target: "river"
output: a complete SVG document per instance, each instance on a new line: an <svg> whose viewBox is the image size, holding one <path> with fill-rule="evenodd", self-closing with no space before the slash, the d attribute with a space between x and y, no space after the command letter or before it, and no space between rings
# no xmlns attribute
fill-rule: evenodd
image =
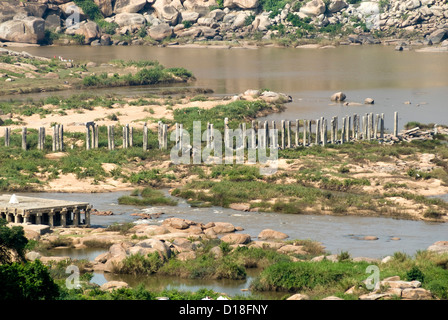
<svg viewBox="0 0 448 320"><path fill-rule="evenodd" d="M322 116L327 118L371 112L386 114L386 130L391 130L394 111L398 111L401 128L409 121L429 123L447 124L448 78L448 53L395 52L392 47L378 45L373 46L349 46L332 49L297 49L289 48L233 49L130 46L94 47L85 46L10 48L19 51L24 50L32 54L49 57L58 56L77 61L107 62L113 59L156 60L168 67L185 67L193 72L198 80L187 86L213 89L216 95L232 95L241 93L248 89L266 88L291 95L293 99L284 112L270 115L262 119L271 120L317 119ZM308 239L320 241L331 254L347 251L354 257L361 256L379 258L398 252L404 252L412 255L439 240L445 240L448 233L446 224L390 219L391 218L278 214L272 213L246 213L218 207L206 208L191 208L181 198L177 207L156 207L142 208L118 205L117 199L127 191L99 194L88 194L40 193L33 196L90 202L97 210L113 210L114 216L92 216L92 225L106 226L116 222L124 222L137 220L131 213L137 212L164 212L161 218L152 222L160 224L163 219L173 216L206 223L212 221L227 221L244 228L244 232L255 238L261 230L268 228L281 231L289 235L290 239ZM191 283L186 280L166 279L162 286L182 288L193 290L199 285L233 294L248 286L248 282L234 282L230 287L223 283ZM375 105L346 106L331 103L329 97L337 91L343 91L351 102L363 102L365 98L374 98ZM138 87L130 88L98 89L98 93L114 93L134 96L154 89ZM32 98L37 99L49 95L68 95L76 92L66 92L31 94ZM361 235L374 235L380 239L374 241L362 241L355 238ZM105 275L95 274L94 281L100 284L106 281ZM87 258L93 259L98 252L85 252ZM390 240L397 236L400 240ZM161 284L152 283L155 287Z"/></svg>
<svg viewBox="0 0 448 320"><path fill-rule="evenodd" d="M411 51L398 52L391 46L371 45L369 46L341 46L334 49L304 49L268 47L256 49L236 48L232 49L167 47L135 46L92 47L86 46L60 46L15 48L11 49L51 58L55 56L80 62L94 61L98 63L107 62L113 59L136 60L142 59L155 60L168 67L184 67L192 71L198 80L189 86L213 89L216 95L232 95L241 93L248 89L256 89L265 88L290 95L293 99L284 112L267 116L266 120L316 119L322 117L343 116L370 112L377 113L385 113L385 121L386 129L391 130L394 110L399 112L399 124L402 128L408 121L417 121L424 123L448 124L446 106L448 99L448 53L427 53ZM347 106L331 103L329 97L335 92L343 91L347 96L347 101L363 103L365 98L375 99L375 105ZM149 92L148 88L115 88L107 90L102 89L97 91L130 95ZM43 93L31 95L35 98L62 93Z"/></svg>

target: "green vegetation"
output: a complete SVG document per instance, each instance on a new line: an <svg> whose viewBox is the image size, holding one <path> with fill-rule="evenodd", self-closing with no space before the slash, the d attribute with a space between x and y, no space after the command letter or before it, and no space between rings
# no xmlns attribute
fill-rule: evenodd
<svg viewBox="0 0 448 320"><path fill-rule="evenodd" d="M205 131L206 122L214 123L214 128L218 130L222 130L224 125L222 120L225 118L229 118L229 126L232 128L238 128L239 123L253 119L260 113L264 111L272 111L276 108L281 108L281 106L275 107L263 101L249 101L239 100L241 101L236 101L223 105L219 105L210 109L205 109L197 107L193 107L178 109L174 110L173 114L174 116L174 122L182 123L186 129L193 129L193 121L201 121L202 127Z"/></svg>
<svg viewBox="0 0 448 320"><path fill-rule="evenodd" d="M28 242L24 235L23 228L18 226L14 226L10 228L6 226L6 220L0 218L0 264L12 263L12 258L15 253L19 259L24 260L24 255L26 246Z"/></svg>
<svg viewBox="0 0 448 320"><path fill-rule="evenodd" d="M110 76L106 73L103 73L99 75L94 74L83 78L82 83L83 87L102 87L125 86L129 86L152 85L162 83L170 83L178 81L176 78L180 78L183 82L193 77L192 73L183 68L165 68L158 64L151 68L144 68L140 70L135 74L130 74L120 75L116 73Z"/></svg>
<svg viewBox="0 0 448 320"><path fill-rule="evenodd" d="M149 187L142 189L135 189L133 193L129 196L123 196L118 199L118 204L135 205L141 206L152 205L177 205L176 201L166 197L161 191L153 189Z"/></svg>

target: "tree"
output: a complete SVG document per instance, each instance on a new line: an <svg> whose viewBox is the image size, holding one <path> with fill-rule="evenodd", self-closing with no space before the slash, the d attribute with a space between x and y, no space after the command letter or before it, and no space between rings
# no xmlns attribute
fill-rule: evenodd
<svg viewBox="0 0 448 320"><path fill-rule="evenodd" d="M6 225L7 223L5 219L0 219L0 264L11 263L12 261L12 257L11 252L14 251L16 252L21 260L24 261L24 251L28 241L24 235L24 231L22 227L18 226L14 226L10 228Z"/></svg>
<svg viewBox="0 0 448 320"><path fill-rule="evenodd" d="M59 298L59 287L55 283L48 272L48 268L42 264L38 259L33 262L27 262L25 263L17 262L9 264L0 265L0 300L49 300Z"/></svg>

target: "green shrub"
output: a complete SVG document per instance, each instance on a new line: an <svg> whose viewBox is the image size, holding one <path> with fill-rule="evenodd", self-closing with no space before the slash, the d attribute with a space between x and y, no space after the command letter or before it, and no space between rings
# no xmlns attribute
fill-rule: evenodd
<svg viewBox="0 0 448 320"><path fill-rule="evenodd" d="M421 270L416 266L414 266L413 268L406 273L405 278L408 281L414 281L414 280L418 281L422 283L424 282L425 276Z"/></svg>
<svg viewBox="0 0 448 320"><path fill-rule="evenodd" d="M0 265L0 300L55 300L59 295L59 291L58 287L53 280L50 275L47 267L42 264L39 260L32 262L6 264Z"/></svg>

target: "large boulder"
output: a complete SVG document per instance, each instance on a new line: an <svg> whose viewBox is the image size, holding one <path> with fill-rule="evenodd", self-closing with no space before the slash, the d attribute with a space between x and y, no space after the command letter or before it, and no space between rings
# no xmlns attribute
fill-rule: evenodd
<svg viewBox="0 0 448 320"><path fill-rule="evenodd" d="M263 229L258 235L258 239L263 240L282 240L288 238L288 235L282 232L273 230L271 229Z"/></svg>
<svg viewBox="0 0 448 320"><path fill-rule="evenodd" d="M341 102L345 101L346 97L346 95L342 92L336 92L338 93L334 93L331 97L331 101L340 102Z"/></svg>
<svg viewBox="0 0 448 320"><path fill-rule="evenodd" d="M83 21L87 19L88 17L84 12L82 8L75 4L75 2L71 1L64 4L60 5L60 8L63 13L63 15L66 19L68 18L76 20L79 19L79 21L73 21L73 23L80 23L78 22ZM72 23L66 22L66 24L72 24Z"/></svg>
<svg viewBox="0 0 448 320"><path fill-rule="evenodd" d="M448 253L448 241L438 241L436 242L427 248L428 251L430 251L438 253Z"/></svg>
<svg viewBox="0 0 448 320"><path fill-rule="evenodd" d="M184 22L184 21L193 22L193 23L197 21L199 17L199 13L192 11L184 11L182 12L181 13L181 21Z"/></svg>
<svg viewBox="0 0 448 320"><path fill-rule="evenodd" d="M230 223L226 222L215 222L215 223L214 227L210 228L217 234L228 233L234 232L236 229L234 225Z"/></svg>
<svg viewBox="0 0 448 320"><path fill-rule="evenodd" d="M179 11L183 9L182 3L178 0L156 0L152 7L154 8L156 15L160 20L169 24L170 25L176 25L179 19L180 15Z"/></svg>
<svg viewBox="0 0 448 320"><path fill-rule="evenodd" d="M148 0L116 0L114 7L114 13L136 13L140 11L146 5L147 1Z"/></svg>
<svg viewBox="0 0 448 320"><path fill-rule="evenodd" d="M51 30L51 29L55 29L59 27L61 27L61 19L59 15L55 14L49 14L45 19L45 28Z"/></svg>
<svg viewBox="0 0 448 320"><path fill-rule="evenodd" d="M139 242L134 246L136 247L149 248L157 250L162 256L169 258L171 254L171 251L168 245L164 242L159 240L153 239L147 239Z"/></svg>
<svg viewBox="0 0 448 320"><path fill-rule="evenodd" d="M123 288L129 288L129 286L126 282L118 281L110 281L105 283L99 288L103 291L111 291Z"/></svg>
<svg viewBox="0 0 448 320"><path fill-rule="evenodd" d="M259 4L259 1L257 0L224 0L224 7L227 8L234 9L232 8L250 9L254 9L258 8Z"/></svg>
<svg viewBox="0 0 448 320"><path fill-rule="evenodd" d="M133 26L137 25L139 26L143 25L147 22L146 21L143 15L136 13L119 13L121 14L117 14L114 18L114 22L119 25L119 27L129 26Z"/></svg>
<svg viewBox="0 0 448 320"><path fill-rule="evenodd" d="M227 243L232 244L248 244L251 240L251 238L249 234L231 233L232 234L227 234L222 237L221 240Z"/></svg>
<svg viewBox="0 0 448 320"><path fill-rule="evenodd" d="M100 36L100 32L98 26L95 22L91 21L88 21L88 22L81 25L80 26L75 32L75 33L84 37L84 44L89 44L94 40L99 38Z"/></svg>
<svg viewBox="0 0 448 320"><path fill-rule="evenodd" d="M432 44L437 44L441 43L444 39L446 39L448 34L446 30L444 29L438 29L430 34L427 38L427 40L431 41Z"/></svg>
<svg viewBox="0 0 448 320"><path fill-rule="evenodd" d="M162 41L163 39L171 37L173 33L173 29L167 24L159 24L161 25L154 26L149 29L149 34L151 38L158 41Z"/></svg>
<svg viewBox="0 0 448 320"><path fill-rule="evenodd" d="M339 0L330 0L332 1L328 4L328 8L327 8L329 12L334 13L338 12L347 7L348 7L348 5L345 1Z"/></svg>
<svg viewBox="0 0 448 320"><path fill-rule="evenodd" d="M94 0L95 3L99 8L104 17L108 17L112 15L113 13L113 7L112 0Z"/></svg>
<svg viewBox="0 0 448 320"><path fill-rule="evenodd" d="M321 0L314 0L310 1L300 8L301 13L311 17L312 16L318 16L325 13L326 9L326 7L325 3Z"/></svg>
<svg viewBox="0 0 448 320"><path fill-rule="evenodd" d="M24 43L33 43L35 44L41 42L45 37L45 22L42 18L30 17L25 17L19 20L12 20L4 22L0 24L0 40Z"/></svg>
<svg viewBox="0 0 448 320"><path fill-rule="evenodd" d="M255 30L263 31L267 31L269 26L272 24L270 17L269 19L269 14L263 13L262 14L256 17L252 24Z"/></svg>
<svg viewBox="0 0 448 320"><path fill-rule="evenodd" d="M163 221L162 225L176 229L180 229L180 230L189 228L192 224L193 222L191 221L179 218L168 218Z"/></svg>

